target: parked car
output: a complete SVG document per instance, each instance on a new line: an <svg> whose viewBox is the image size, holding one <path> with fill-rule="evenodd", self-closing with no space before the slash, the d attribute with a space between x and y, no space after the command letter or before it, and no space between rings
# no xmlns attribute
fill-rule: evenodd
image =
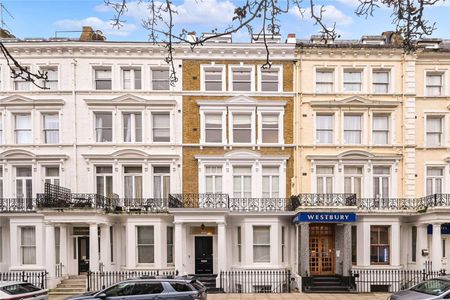
<svg viewBox="0 0 450 300"><path fill-rule="evenodd" d="M412 287L412 288L395 293L388 297L388 300L425 300L446 299L450 299L450 276L443 276L431 279L430 279L423 282Z"/></svg>
<svg viewBox="0 0 450 300"><path fill-rule="evenodd" d="M115 297L120 297L121 300L129 299L130 300L151 300L155 299L172 300L206 300L207 298L205 285L191 277L165 278L145 277L141 277L123 281L113 285L103 290L95 292L89 292L82 295L66 298L71 300L110 299L119 299Z"/></svg>
<svg viewBox="0 0 450 300"><path fill-rule="evenodd" d="M37 300L48 300L48 290L42 289L33 285L33 284L25 282L9 281L8 282L4 281L0 281L0 299L5 300L28 299Z"/></svg>

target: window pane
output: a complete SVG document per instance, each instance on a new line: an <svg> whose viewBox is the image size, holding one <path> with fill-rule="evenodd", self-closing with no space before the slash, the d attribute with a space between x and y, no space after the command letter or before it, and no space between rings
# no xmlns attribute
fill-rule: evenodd
<svg viewBox="0 0 450 300"><path fill-rule="evenodd" d="M277 114L271 115L267 114L263 114L262 117L262 142L265 143L278 143L279 127L278 129L279 115Z"/></svg>
<svg viewBox="0 0 450 300"><path fill-rule="evenodd" d="M206 114L205 117L205 141L208 142L222 142L222 114Z"/></svg>
<svg viewBox="0 0 450 300"><path fill-rule="evenodd" d="M153 141L156 142L170 142L170 116L167 112L167 114L153 114Z"/></svg>
<svg viewBox="0 0 450 300"><path fill-rule="evenodd" d="M250 143L251 141L251 115L249 114L233 114L233 141L237 143Z"/></svg>
<svg viewBox="0 0 450 300"><path fill-rule="evenodd" d="M205 83L204 81L206 91L221 91L222 89L222 76L223 68L206 68L204 69L205 79Z"/></svg>
<svg viewBox="0 0 450 300"><path fill-rule="evenodd" d="M95 123L96 129L96 141L99 142L111 142L112 140L112 113L106 112L102 113L96 113L96 125Z"/></svg>

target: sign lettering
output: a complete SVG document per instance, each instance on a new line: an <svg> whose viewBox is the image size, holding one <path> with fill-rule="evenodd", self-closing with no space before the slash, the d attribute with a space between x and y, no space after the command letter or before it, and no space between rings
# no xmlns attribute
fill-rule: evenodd
<svg viewBox="0 0 450 300"><path fill-rule="evenodd" d="M321 213L315 212L300 212L293 218L293 223L310 222L324 223L326 222L331 223L354 222L356 221L356 213L345 213L341 212L335 213L325 212Z"/></svg>

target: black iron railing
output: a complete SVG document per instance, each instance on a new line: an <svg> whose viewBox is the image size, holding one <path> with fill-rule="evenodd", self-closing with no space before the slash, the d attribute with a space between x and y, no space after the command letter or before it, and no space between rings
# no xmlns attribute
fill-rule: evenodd
<svg viewBox="0 0 450 300"><path fill-rule="evenodd" d="M431 270L429 267L421 270L411 270L389 269L356 269L352 270L351 275L354 280L356 291L361 293L376 292L388 292L392 293L409 288L419 283L428 279L440 276L445 275L445 270Z"/></svg>
<svg viewBox="0 0 450 300"><path fill-rule="evenodd" d="M43 289L47 289L47 273L44 269L43 271L16 271L4 272L0 272L0 282L3 281L12 281L27 282L39 287Z"/></svg>
<svg viewBox="0 0 450 300"><path fill-rule="evenodd" d="M178 271L168 270L144 270L142 271L116 271L106 272L102 271L100 272L96 272L88 271L87 274L86 287L87 291L96 291L101 290L118 282L126 280L131 278L148 277L164 276L171 277L178 275Z"/></svg>
<svg viewBox="0 0 450 300"><path fill-rule="evenodd" d="M228 194L223 194L201 193L186 193L182 194L173 194L169 195L170 201L169 203L171 208L228 208L228 201L229 197Z"/></svg>
<svg viewBox="0 0 450 300"><path fill-rule="evenodd" d="M302 194L298 195L299 206L315 206L313 207L320 206L356 206L356 194L338 193L336 194Z"/></svg>
<svg viewBox="0 0 450 300"><path fill-rule="evenodd" d="M0 198L0 212L9 212L13 213L26 212L32 212L36 211L36 204L39 199L33 198Z"/></svg>
<svg viewBox="0 0 450 300"><path fill-rule="evenodd" d="M293 209L292 202L290 198L229 198L229 208L231 211L256 212L261 212L284 211L292 211Z"/></svg>
<svg viewBox="0 0 450 300"><path fill-rule="evenodd" d="M414 210L417 206L416 199L412 198L357 198L357 208L360 210Z"/></svg>
<svg viewBox="0 0 450 300"><path fill-rule="evenodd" d="M220 289L222 292L229 293L291 293L291 274L290 270L231 270L229 271L221 271L219 275Z"/></svg>
<svg viewBox="0 0 450 300"><path fill-rule="evenodd" d="M169 203L168 205L169 199L151 198L117 198L110 201L112 205L114 212L120 212L122 211L132 213L151 212L153 213L166 212L168 211Z"/></svg>

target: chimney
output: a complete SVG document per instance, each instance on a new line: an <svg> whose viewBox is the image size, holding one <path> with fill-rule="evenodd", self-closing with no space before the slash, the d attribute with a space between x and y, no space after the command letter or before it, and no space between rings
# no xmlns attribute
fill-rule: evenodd
<svg viewBox="0 0 450 300"><path fill-rule="evenodd" d="M92 35L93 37L94 32L91 26L83 26L81 35L80 36L80 41L88 41L92 40Z"/></svg>
<svg viewBox="0 0 450 300"><path fill-rule="evenodd" d="M7 30L6 29L0 28L0 38L17 38Z"/></svg>
<svg viewBox="0 0 450 300"><path fill-rule="evenodd" d="M195 43L197 40L196 33L194 30L193 32L189 32L187 36L187 40L191 43Z"/></svg>
<svg viewBox="0 0 450 300"><path fill-rule="evenodd" d="M292 44L296 44L296 34L294 33L289 33L287 37L286 43Z"/></svg>

